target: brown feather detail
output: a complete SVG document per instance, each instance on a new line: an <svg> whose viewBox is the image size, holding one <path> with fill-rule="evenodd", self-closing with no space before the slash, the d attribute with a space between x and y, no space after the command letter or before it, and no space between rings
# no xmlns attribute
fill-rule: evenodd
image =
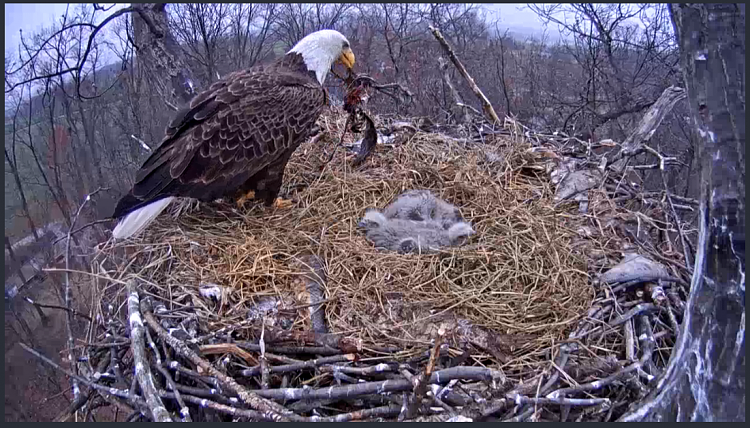
<svg viewBox="0 0 750 428"><path fill-rule="evenodd" d="M186 196L208 201L234 194L240 188L261 185L268 194L278 194L284 169L291 154L308 135L324 106L328 97L312 72L307 71L300 55L291 53L275 63L231 73L194 98L189 106L179 111L167 127L162 143L149 157L136 175L136 181L128 196L122 199L115 210L114 217L120 217L163 196Z"/></svg>

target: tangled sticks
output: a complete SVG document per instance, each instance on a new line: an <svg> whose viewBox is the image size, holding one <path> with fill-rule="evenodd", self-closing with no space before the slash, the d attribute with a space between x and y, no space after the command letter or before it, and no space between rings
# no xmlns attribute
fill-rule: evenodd
<svg viewBox="0 0 750 428"><path fill-rule="evenodd" d="M385 208L383 213L376 210L368 210L363 218L359 223L359 227L363 228L368 239L377 247L383 248L401 253L428 253L438 251L440 247L461 245L475 232L469 223L464 222L459 210L454 206L438 198L427 190L412 190L402 194L391 204Z"/></svg>

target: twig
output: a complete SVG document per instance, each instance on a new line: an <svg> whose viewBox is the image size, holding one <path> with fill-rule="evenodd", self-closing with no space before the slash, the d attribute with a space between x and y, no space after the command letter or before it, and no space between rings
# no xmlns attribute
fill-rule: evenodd
<svg viewBox="0 0 750 428"><path fill-rule="evenodd" d="M524 396L517 394L509 394L505 396L510 400L513 400L517 405L528 404L554 404L572 406L591 406L603 403L609 403L610 400L606 398L580 399L573 399L560 397L548 398L539 398Z"/></svg>
<svg viewBox="0 0 750 428"><path fill-rule="evenodd" d="M140 386L145 400L151 413L153 420L159 422L172 422L172 419L158 395L145 351L144 336L144 326L140 312L140 301L135 280L130 280L127 287L128 295L128 304L129 324L131 331L131 348L133 356L134 366L134 372Z"/></svg>
<svg viewBox="0 0 750 428"><path fill-rule="evenodd" d="M75 235L81 231L85 229L93 226L99 224L108 223L112 221L111 219L100 219L88 223L74 230L69 234L70 236ZM52 242L52 246L53 245L67 238L67 236L65 237L61 237Z"/></svg>
<svg viewBox="0 0 750 428"><path fill-rule="evenodd" d="M101 187L89 194L88 194L80 205L68 229L65 254L65 291L64 295L65 305L67 309L66 324L68 339L68 349L67 356L73 373L78 375L78 368L73 355L73 350L75 345L72 328L73 322L73 314L71 311L71 302L72 298L71 294L69 266L70 250L70 243L72 235L72 231L76 223L81 212L91 197L103 189ZM73 389L74 401L78 400L80 394L80 390L77 382L75 378L71 378L72 388Z"/></svg>
<svg viewBox="0 0 750 428"><path fill-rule="evenodd" d="M101 393L113 395L124 399L139 406L146 404L140 400L140 398L131 393L127 390L119 389L97 384L75 374L71 371L64 368L47 357L23 343L18 344L25 350L51 366L59 370L67 376L73 378L80 383L97 390Z"/></svg>
<svg viewBox="0 0 750 428"><path fill-rule="evenodd" d="M72 312L72 315L83 318L90 322L93 320L88 316L77 311L77 310L61 306L37 303L30 298L25 296L24 300L33 305L39 308L57 309L60 310Z"/></svg>
<svg viewBox="0 0 750 428"><path fill-rule="evenodd" d="M656 345L651 325L647 315L640 315L637 319L637 323L639 346L643 355L649 355L649 358L644 361L643 366L647 369L648 375L646 378L650 381L654 379L659 374L657 369L650 356L653 354Z"/></svg>
<svg viewBox="0 0 750 428"><path fill-rule="evenodd" d="M163 375L169 388L174 392L174 396L180 407L180 415L182 419L182 422L192 422L189 409L177 388L177 386L173 379L171 375L163 366L159 365L154 367Z"/></svg>
<svg viewBox="0 0 750 428"><path fill-rule="evenodd" d="M643 144L644 149L655 156L659 159L659 170L665 193L668 202L675 222L675 228L677 229L681 242L685 264L689 272L692 272L692 264L689 255L685 237L680 223L680 219L677 214L667 183L665 173L665 162L668 158L665 157L660 153L647 145Z"/></svg>
<svg viewBox="0 0 750 428"><path fill-rule="evenodd" d="M261 336L259 342L260 349L259 366L261 374L261 389L269 389L269 379L270 375L267 361L265 353L265 344L264 340L265 324L265 316L262 320L262 325Z"/></svg>
<svg viewBox="0 0 750 428"><path fill-rule="evenodd" d="M408 409L405 416L410 419L415 417L421 401L427 390L427 382L430 378L435 367L440 354L440 350L446 331L442 328L440 328L437 333L428 364L423 373L414 380L414 384L413 393L409 401Z"/></svg>
<svg viewBox="0 0 750 428"><path fill-rule="evenodd" d="M656 305L649 303L642 303L637 305L621 316L614 320L609 323L610 326L613 327L617 326L632 318L637 315L643 314L643 313L655 311L660 309Z"/></svg>
<svg viewBox="0 0 750 428"><path fill-rule="evenodd" d="M356 355L352 354L345 354L343 355L339 355L311 360L293 364L272 367L268 368L268 372L277 374L297 371L308 368L314 368L326 364L345 361L356 361ZM242 370L241 375L246 377L255 376L262 373L262 367L259 366L248 369Z"/></svg>

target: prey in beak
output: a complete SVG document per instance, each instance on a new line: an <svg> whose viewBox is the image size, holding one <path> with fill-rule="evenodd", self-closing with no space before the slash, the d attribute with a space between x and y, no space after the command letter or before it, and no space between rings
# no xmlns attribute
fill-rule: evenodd
<svg viewBox="0 0 750 428"><path fill-rule="evenodd" d="M352 70L355 63L355 55L349 47L345 47L342 52L337 61L339 63L343 64L347 69Z"/></svg>

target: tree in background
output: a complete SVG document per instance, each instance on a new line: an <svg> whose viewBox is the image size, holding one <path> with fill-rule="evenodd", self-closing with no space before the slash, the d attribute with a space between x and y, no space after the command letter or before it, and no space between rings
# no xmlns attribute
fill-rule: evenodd
<svg viewBox="0 0 750 428"><path fill-rule="evenodd" d="M745 215L745 92L745 17L744 4L673 4L670 8L679 44L681 63L693 121L700 135L699 150L701 162L700 217L700 234L689 299L677 341L668 366L654 391L621 419L627 421L745 421L745 242L744 237Z"/></svg>

